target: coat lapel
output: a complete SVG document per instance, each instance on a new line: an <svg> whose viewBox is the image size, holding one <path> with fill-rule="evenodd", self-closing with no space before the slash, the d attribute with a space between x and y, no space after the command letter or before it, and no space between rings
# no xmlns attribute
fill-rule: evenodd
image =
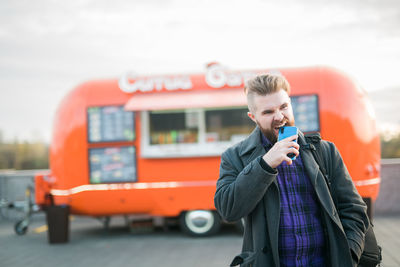
<svg viewBox="0 0 400 267"><path fill-rule="evenodd" d="M244 165L245 166L255 159L256 158L265 154L265 151L261 143L261 132L257 126L250 135L243 142L239 154L240 152L240 157L242 158Z"/></svg>
<svg viewBox="0 0 400 267"><path fill-rule="evenodd" d="M309 149L304 149L306 142L305 138L302 132L299 132L299 136L298 141L300 145L300 152L305 170L316 192L318 198L322 205L322 206L332 219L334 221L342 228L336 209L329 190L326 184L325 179L319 169L319 167ZM263 155L266 153L261 143L261 132L257 126L251 134L242 144L240 155L245 166L258 157ZM279 202L279 191L276 179L274 182L276 190L277 196L268 195L265 199L266 201L265 205L268 206L273 198L277 198ZM269 220L270 227L275 228L280 223L273 220ZM270 206L269 211L274 210ZM279 219L279 210L277 216Z"/></svg>
<svg viewBox="0 0 400 267"><path fill-rule="evenodd" d="M278 244L278 237L280 217L280 198L278 184L275 178L273 185L270 187L264 197L262 202L260 203L264 213L266 217L267 226L269 235L271 240L271 244ZM263 156L266 152L264 148L261 143L261 132L257 126L251 134L242 144L240 155L242 159L245 166L258 157ZM277 246L271 245L273 257L275 262L279 262L279 254Z"/></svg>

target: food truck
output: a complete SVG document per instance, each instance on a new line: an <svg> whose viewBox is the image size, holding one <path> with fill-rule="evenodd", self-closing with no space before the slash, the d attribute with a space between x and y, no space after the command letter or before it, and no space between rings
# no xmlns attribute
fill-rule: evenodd
<svg viewBox="0 0 400 267"><path fill-rule="evenodd" d="M380 143L374 113L365 91L344 73L336 69L320 66L312 67L231 71L217 64L209 64L204 74L193 74L140 76L129 73L118 79L89 81L81 84L64 97L55 115L53 132L50 150L50 170L35 177L35 201L44 209L51 207L68 207L68 214L72 214L106 218L111 216L141 214L165 218L178 218L182 229L187 233L197 236L209 235L217 232L222 222L214 207L213 198L219 173L220 155L227 148L242 140L254 129L255 125L247 116L246 98L243 91L244 82L255 75L265 73L278 73L286 77L292 88L291 97L296 125L303 133L320 132L323 138L336 144L348 168L356 187L368 205L370 211L379 191L380 179Z"/></svg>

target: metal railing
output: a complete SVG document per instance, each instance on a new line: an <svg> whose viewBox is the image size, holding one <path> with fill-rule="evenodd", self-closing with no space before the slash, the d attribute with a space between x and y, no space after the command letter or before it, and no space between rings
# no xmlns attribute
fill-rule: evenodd
<svg viewBox="0 0 400 267"><path fill-rule="evenodd" d="M45 171L47 170L24 170L20 171L12 170L0 170L0 220L4 219L9 220L19 220L25 217L28 211L32 210L32 206L27 207L27 205L34 205L34 198L35 200L34 191L34 177L36 173ZM37 207L33 207L35 209Z"/></svg>

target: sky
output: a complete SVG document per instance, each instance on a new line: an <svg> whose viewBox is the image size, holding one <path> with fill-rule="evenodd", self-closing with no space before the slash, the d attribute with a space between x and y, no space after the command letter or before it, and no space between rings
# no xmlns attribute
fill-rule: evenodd
<svg viewBox="0 0 400 267"><path fill-rule="evenodd" d="M4 139L13 139L50 142L53 117L57 107L63 97L73 88L84 81L96 79L117 79L130 70L141 75L187 73L203 73L208 62L218 62L232 70L282 68L321 65L330 66L343 70L357 81L369 92L391 88L400 87L400 3L396 0L284 0L278 1L256 0L115 0L111 1L95 0L58 1L53 0L2 0L0 4L0 128Z"/></svg>

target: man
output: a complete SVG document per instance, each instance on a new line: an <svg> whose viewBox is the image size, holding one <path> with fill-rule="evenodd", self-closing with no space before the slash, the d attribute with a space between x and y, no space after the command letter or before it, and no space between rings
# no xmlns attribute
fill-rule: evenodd
<svg viewBox="0 0 400 267"><path fill-rule="evenodd" d="M233 260L231 267L236 265L257 267L278 266L324 266L339 267L356 266L364 246L364 234L369 224L365 204L355 188L339 153L333 144L327 142L331 151L332 170L331 177L333 190L337 199L337 211L331 198L329 189L310 151L302 148L306 143L304 136L300 131L298 135L277 141L279 128L283 126L294 126L294 118L290 98L290 85L284 77L275 75L260 75L246 82L245 90L249 110L248 116L258 125L248 138L224 152L221 158L220 173L214 200L216 208L223 218L228 221L236 221L244 218L245 227L243 241L242 253ZM297 158L293 160L286 155L294 153Z"/></svg>

